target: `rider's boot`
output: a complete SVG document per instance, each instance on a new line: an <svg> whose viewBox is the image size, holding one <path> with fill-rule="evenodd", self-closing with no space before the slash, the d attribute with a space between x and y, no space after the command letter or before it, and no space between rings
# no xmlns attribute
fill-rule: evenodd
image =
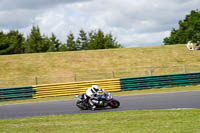
<svg viewBox="0 0 200 133"><path fill-rule="evenodd" d="M92 110L94 111L96 108L96 106L94 104L91 109Z"/></svg>

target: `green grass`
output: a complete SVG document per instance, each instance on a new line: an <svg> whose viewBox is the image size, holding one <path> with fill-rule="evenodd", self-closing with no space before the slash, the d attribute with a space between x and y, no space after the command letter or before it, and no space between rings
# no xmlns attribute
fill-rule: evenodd
<svg viewBox="0 0 200 133"><path fill-rule="evenodd" d="M35 83L35 77L38 77L38 84L54 83L71 82L75 80L75 76L77 81L83 81L101 79L109 79L114 77L117 78L133 77L142 76L148 76L152 68L152 75L159 75L179 73L184 73L183 66L186 65L187 72L199 72L200 65L198 65L200 60L200 51L191 51L187 50L185 45L171 45L166 46L143 47L129 48L116 49L100 50L90 50L86 51L66 52L43 53L31 54L9 55L0 55L0 88L21 86L34 85Z"/></svg>
<svg viewBox="0 0 200 133"><path fill-rule="evenodd" d="M145 94L160 93L164 93L177 92L194 91L200 91L200 86L181 86L183 87L178 87L162 88L152 89L136 90L129 91L115 92L111 93L115 96L126 95L136 95ZM52 101L65 100L69 100L76 99L76 97L74 96L61 96L57 97L50 97L46 98L32 99L23 100L9 101L0 102L0 107L1 105L10 104L24 103L39 102Z"/></svg>
<svg viewBox="0 0 200 133"><path fill-rule="evenodd" d="M83 114L65 115L53 116L49 116L26 118L21 119L3 120L0 121L0 132L3 133L94 133L92 132L99 133L103 132L108 133L199 133L200 129L200 113L199 109L188 109L186 110L148 110L150 111L144 110L129 111L113 112L101 113Z"/></svg>

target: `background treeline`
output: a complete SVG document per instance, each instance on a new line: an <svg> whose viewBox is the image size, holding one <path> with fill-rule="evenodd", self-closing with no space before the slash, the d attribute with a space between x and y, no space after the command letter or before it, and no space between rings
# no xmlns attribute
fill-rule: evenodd
<svg viewBox="0 0 200 133"><path fill-rule="evenodd" d="M165 45L181 44L185 44L186 43L190 40L192 40L192 42L197 42L197 40L200 40L200 11L198 10L193 10L189 13L191 14L186 15L184 20L180 20L179 23L179 28L177 29L173 28L170 34L170 37L165 37L163 41Z"/></svg>
<svg viewBox="0 0 200 133"><path fill-rule="evenodd" d="M68 34L65 44L58 40L54 33L51 34L51 38L44 35L41 35L40 31L39 26L33 26L31 30L31 32L25 39L24 35L17 30L11 30L5 34L2 30L0 33L0 55L9 54L16 54L31 53L50 52L67 51L86 50L103 49L116 48L120 48L123 46L122 45L118 43L111 33L105 34L104 33L101 29L93 31L91 31L87 33L83 30L80 30L79 35L76 40L73 33L72 32Z"/></svg>

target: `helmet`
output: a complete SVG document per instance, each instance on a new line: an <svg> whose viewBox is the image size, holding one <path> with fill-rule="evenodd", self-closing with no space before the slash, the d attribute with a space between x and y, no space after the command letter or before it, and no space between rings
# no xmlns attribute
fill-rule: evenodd
<svg viewBox="0 0 200 133"><path fill-rule="evenodd" d="M97 85L92 85L92 88L96 93L99 89Z"/></svg>

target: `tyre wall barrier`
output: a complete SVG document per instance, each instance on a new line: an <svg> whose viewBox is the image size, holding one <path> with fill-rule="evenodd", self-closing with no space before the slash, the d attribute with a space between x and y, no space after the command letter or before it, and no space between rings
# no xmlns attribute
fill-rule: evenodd
<svg viewBox="0 0 200 133"><path fill-rule="evenodd" d="M73 95L85 93L86 90L93 85L97 85L101 88L105 89L107 91L112 92L117 91L121 91L120 80L121 79L111 79L107 80L100 80L92 81L78 82L66 83L56 84L38 85L34 86L36 93L33 98L39 98L55 96L60 96Z"/></svg>
<svg viewBox="0 0 200 133"><path fill-rule="evenodd" d="M128 78L124 78L120 79L121 89L122 91L127 90L136 90L152 88L172 87L177 86L196 85L200 84L200 73L187 73L185 74L176 74L170 75L152 76L144 77Z"/></svg>
<svg viewBox="0 0 200 133"><path fill-rule="evenodd" d="M16 100L21 99L32 99L36 92L35 89L34 91L32 86L24 86L26 87L22 87L8 88L0 88L0 101Z"/></svg>

